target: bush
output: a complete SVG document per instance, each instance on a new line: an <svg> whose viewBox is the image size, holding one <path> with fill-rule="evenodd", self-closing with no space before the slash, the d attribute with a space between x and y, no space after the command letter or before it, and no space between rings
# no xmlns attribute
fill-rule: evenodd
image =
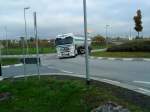
<svg viewBox="0 0 150 112"><path fill-rule="evenodd" d="M136 41L132 41L124 43L120 45L115 45L108 48L107 51L114 52L150 52L150 41L149 40L145 41L147 40L134 40Z"/></svg>
<svg viewBox="0 0 150 112"><path fill-rule="evenodd" d="M100 35L98 35L94 37L93 36L92 43L93 46L101 45L105 45L106 42L104 37Z"/></svg>

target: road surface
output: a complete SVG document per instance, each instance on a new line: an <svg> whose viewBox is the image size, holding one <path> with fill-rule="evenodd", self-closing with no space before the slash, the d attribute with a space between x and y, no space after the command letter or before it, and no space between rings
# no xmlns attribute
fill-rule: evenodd
<svg viewBox="0 0 150 112"><path fill-rule="evenodd" d="M97 78L100 78L109 81L128 84L131 85L138 86L142 91L142 89L150 93L150 62L142 61L129 61L111 60L91 59L90 60L90 76ZM41 74L50 73L61 73L74 74L78 74L85 75L85 61L84 56L79 56L75 58L62 59L58 59L55 54L51 55L48 55L42 56L42 65L40 69ZM7 77L12 76L19 75L23 75L23 66L21 65L19 66L3 67L3 76ZM27 68L27 73L30 74L36 74L36 65L28 65Z"/></svg>

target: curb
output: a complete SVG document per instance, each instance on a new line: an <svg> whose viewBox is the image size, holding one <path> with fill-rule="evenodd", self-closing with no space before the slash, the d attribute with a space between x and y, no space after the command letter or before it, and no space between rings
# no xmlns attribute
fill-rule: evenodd
<svg viewBox="0 0 150 112"><path fill-rule="evenodd" d="M1 75L0 77L0 81L2 81L4 79Z"/></svg>
<svg viewBox="0 0 150 112"><path fill-rule="evenodd" d="M2 66L2 68L3 68L16 67L23 66L23 64L13 64L15 65L10 65Z"/></svg>
<svg viewBox="0 0 150 112"><path fill-rule="evenodd" d="M146 58L117 58L103 57L97 57L91 56L90 59L94 59L105 60L113 60L126 61L143 61L150 62L150 59Z"/></svg>

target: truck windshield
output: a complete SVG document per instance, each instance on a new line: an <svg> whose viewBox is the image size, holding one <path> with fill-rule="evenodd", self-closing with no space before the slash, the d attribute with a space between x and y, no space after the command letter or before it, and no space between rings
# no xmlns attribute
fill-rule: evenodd
<svg viewBox="0 0 150 112"><path fill-rule="evenodd" d="M61 38L57 38L55 41L55 44L58 45L59 45L72 44L73 42L73 38L70 36L63 39Z"/></svg>

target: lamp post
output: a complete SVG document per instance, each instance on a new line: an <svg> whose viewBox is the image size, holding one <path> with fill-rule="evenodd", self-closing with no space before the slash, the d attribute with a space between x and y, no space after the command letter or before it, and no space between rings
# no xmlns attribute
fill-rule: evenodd
<svg viewBox="0 0 150 112"><path fill-rule="evenodd" d="M26 73L26 63L25 50L25 38L23 37L20 38L21 42L23 51L22 53L23 57L23 65L24 77L26 81L28 79L25 77Z"/></svg>
<svg viewBox="0 0 150 112"><path fill-rule="evenodd" d="M86 0L83 0L83 5L84 19L84 29L85 43L85 50L86 50L85 54L86 52L85 57L86 71L86 82L88 86L90 83L89 70L89 54L88 45L88 41L87 36L88 38L87 34L88 36L87 29L87 15L86 4Z"/></svg>
<svg viewBox="0 0 150 112"><path fill-rule="evenodd" d="M27 35L28 37L27 28L26 15L26 10L30 9L30 7L25 7L24 10L24 16L25 28L25 40L27 49L26 50L26 54L30 53L29 52L28 43L27 40L28 39Z"/></svg>
<svg viewBox="0 0 150 112"><path fill-rule="evenodd" d="M24 76L26 81L27 79L27 77L25 77L26 73L26 56L28 53L28 49L27 36L28 36L27 32L27 28L26 15L26 10L30 9L30 7L25 7L24 10L24 15L25 29L25 38L22 38L23 52L23 60L24 72ZM25 50L25 43L27 48L25 53Z"/></svg>
<svg viewBox="0 0 150 112"><path fill-rule="evenodd" d="M0 77L2 76L2 57L1 57L1 42L0 42ZM0 40L1 41L1 40Z"/></svg>
<svg viewBox="0 0 150 112"><path fill-rule="evenodd" d="M3 46L0 39L0 78L2 75L2 53L1 49L3 49Z"/></svg>
<svg viewBox="0 0 150 112"><path fill-rule="evenodd" d="M39 39L37 35L37 21L36 12L33 13L34 19L34 32L36 43L36 50L37 64L37 71L39 78L40 81L40 64L39 51L39 44L38 43Z"/></svg>

